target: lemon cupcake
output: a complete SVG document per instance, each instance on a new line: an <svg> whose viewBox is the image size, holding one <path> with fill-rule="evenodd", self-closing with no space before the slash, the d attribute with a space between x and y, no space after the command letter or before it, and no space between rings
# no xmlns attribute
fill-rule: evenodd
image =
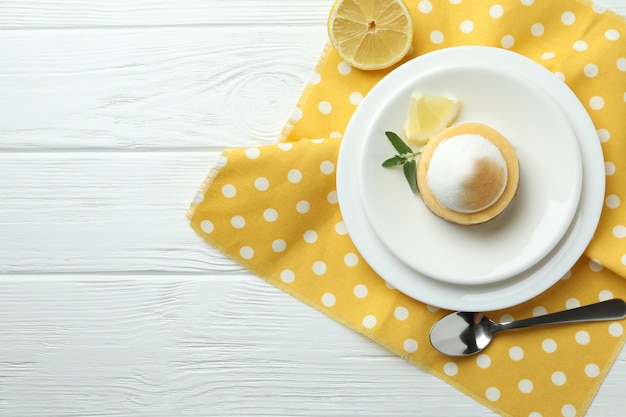
<svg viewBox="0 0 626 417"><path fill-rule="evenodd" d="M419 160L417 170L417 184L425 204L437 216L454 223L462 225L470 225L484 223L501 214L509 205L516 194L519 181L519 162L514 148L502 134L490 126L478 123L465 123L450 127L431 138L424 148Z"/></svg>

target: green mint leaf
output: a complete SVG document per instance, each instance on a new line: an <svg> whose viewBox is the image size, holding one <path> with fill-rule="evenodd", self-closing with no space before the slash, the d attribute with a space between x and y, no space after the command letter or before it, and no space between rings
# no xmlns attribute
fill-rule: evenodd
<svg viewBox="0 0 626 417"><path fill-rule="evenodd" d="M382 163L382 167L392 167L402 165L405 176L413 193L417 193L418 190L416 177L417 165L416 159L422 152L414 152L411 147L406 144L396 133L389 131L384 133L393 146L399 154L392 157L386 160Z"/></svg>
<svg viewBox="0 0 626 417"><path fill-rule="evenodd" d="M397 155L393 157L388 159L382 163L383 168L384 167L391 167L401 165L405 163L406 163L406 159L400 156Z"/></svg>
<svg viewBox="0 0 626 417"><path fill-rule="evenodd" d="M413 161L408 162L403 165L404 173L413 193L416 193L418 188L417 186L416 171L417 164L415 160L411 160Z"/></svg>
<svg viewBox="0 0 626 417"><path fill-rule="evenodd" d="M397 134L393 132L387 131L385 134L395 149L401 154L403 154L412 153L413 151Z"/></svg>

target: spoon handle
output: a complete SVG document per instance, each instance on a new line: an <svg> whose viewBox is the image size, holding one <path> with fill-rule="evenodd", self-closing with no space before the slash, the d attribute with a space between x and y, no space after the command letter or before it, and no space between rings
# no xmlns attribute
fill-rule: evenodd
<svg viewBox="0 0 626 417"><path fill-rule="evenodd" d="M506 330L527 327L539 326L563 323L567 323L610 320L621 319L626 317L626 303L621 299L612 299L609 300L550 314L504 323L498 325L498 330Z"/></svg>

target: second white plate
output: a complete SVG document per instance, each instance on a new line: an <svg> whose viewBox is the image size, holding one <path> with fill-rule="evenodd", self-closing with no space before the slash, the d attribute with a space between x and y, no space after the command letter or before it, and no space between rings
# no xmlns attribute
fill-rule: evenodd
<svg viewBox="0 0 626 417"><path fill-rule="evenodd" d="M380 239L368 221L361 199L357 175L360 171L362 140L366 133L360 125L350 122L346 130L339 154L337 168L337 189L340 209L349 234L359 252L372 269L391 285L410 297L431 305L452 310L479 311L489 311L509 307L528 300L549 288L565 275L582 254L590 241L597 226L604 200L605 183L604 158L595 127L584 107L566 84L556 78L554 74L524 56L497 48L468 46L440 50L423 56L434 64L453 55L461 59L497 62L530 78L555 99L574 129L581 151L583 170L583 181L581 199L573 220L563 238L551 252L532 268L507 280L481 285L460 285L432 279L416 271L398 259ZM367 96L375 100L385 101L388 93L384 90L374 87ZM373 118L377 113L362 102L356 110Z"/></svg>
<svg viewBox="0 0 626 417"><path fill-rule="evenodd" d="M468 63L451 54L448 59L438 61L436 65L419 58L390 73L378 85L387 92L387 101L367 104L368 96L364 104L376 110L374 119L363 113L355 113L352 123L363 125L367 133L364 137L360 176L360 191L364 207L373 228L384 243L395 255L412 268L435 279L462 284L483 284L510 278L530 268L550 252L564 235L578 206L582 181L582 164L576 136L568 120L550 96L531 80L493 61L474 61ZM411 94L415 91L428 94L457 96L462 105L455 123L478 122L492 126L502 133L515 147L520 163L520 183L516 197L505 212L490 222L475 226L460 226L437 217L427 209L419 195L413 194L408 186L401 167L383 168L380 163L396 153L383 132L392 130L401 136Z"/></svg>

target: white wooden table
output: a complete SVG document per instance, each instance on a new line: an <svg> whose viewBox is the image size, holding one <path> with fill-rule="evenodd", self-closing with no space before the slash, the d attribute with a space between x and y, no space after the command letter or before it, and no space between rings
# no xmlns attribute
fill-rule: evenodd
<svg viewBox="0 0 626 417"><path fill-rule="evenodd" d="M434 377L265 283L209 247L187 226L185 210L222 148L272 143L288 117L326 41L326 18L332 0L2 0L0 7L0 416L251 416L379 416L491 416L495 414ZM623 416L626 405L626 354L624 350L590 407L589 416ZM598 2L626 15L625 0L602 0Z"/></svg>

